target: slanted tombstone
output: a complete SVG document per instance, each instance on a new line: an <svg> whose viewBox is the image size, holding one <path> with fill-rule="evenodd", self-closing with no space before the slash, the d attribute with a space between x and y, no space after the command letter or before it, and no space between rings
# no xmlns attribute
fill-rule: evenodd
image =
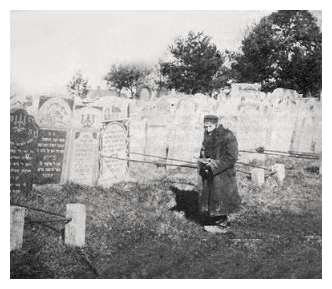
<svg viewBox="0 0 332 289"><path fill-rule="evenodd" d="M100 173L98 183L103 186L108 186L118 182L123 181L127 178L128 174L128 161L125 160L128 156L128 149L129 145L127 125L125 121L115 121L113 122L106 123L104 128L102 132L101 141L101 162Z"/></svg>
<svg viewBox="0 0 332 289"><path fill-rule="evenodd" d="M24 109L18 109L12 111L10 115L10 189L11 193L16 193L18 194L23 193L27 194L31 191L33 182L36 160L36 148L39 131L39 128L35 121L33 116L29 115Z"/></svg>
<svg viewBox="0 0 332 289"><path fill-rule="evenodd" d="M72 143L72 148L70 166L69 180L76 183L86 185L91 185L91 186L96 184L98 169L98 151L99 137L97 131L79 131L74 131L74 139Z"/></svg>

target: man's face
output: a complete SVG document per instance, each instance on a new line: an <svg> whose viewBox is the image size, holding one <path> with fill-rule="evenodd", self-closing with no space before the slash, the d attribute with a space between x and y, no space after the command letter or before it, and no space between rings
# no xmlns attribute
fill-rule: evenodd
<svg viewBox="0 0 332 289"><path fill-rule="evenodd" d="M215 128L216 130L217 124L217 123L209 121L205 121L204 124L204 128L206 132L211 133Z"/></svg>

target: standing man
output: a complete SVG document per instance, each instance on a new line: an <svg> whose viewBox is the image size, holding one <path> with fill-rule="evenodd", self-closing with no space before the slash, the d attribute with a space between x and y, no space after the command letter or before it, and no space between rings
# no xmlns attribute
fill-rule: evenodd
<svg viewBox="0 0 332 289"><path fill-rule="evenodd" d="M204 118L204 139L200 154L199 165L199 173L202 178L203 189L200 198L200 208L201 212L205 217L204 225L212 225L224 228L227 228L230 224L228 220L228 215L238 209L241 203L241 199L238 193L236 178L235 164L238 157L238 144L235 136L229 129L225 129L221 124L218 127L218 117L214 115L206 115Z"/></svg>

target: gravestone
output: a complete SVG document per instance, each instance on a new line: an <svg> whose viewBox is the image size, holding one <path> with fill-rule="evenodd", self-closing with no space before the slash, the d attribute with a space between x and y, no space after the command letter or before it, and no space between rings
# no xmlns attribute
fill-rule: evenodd
<svg viewBox="0 0 332 289"><path fill-rule="evenodd" d="M73 149L71 154L70 175L69 177L70 181L80 184L89 185L95 185L97 177L98 161L98 148L99 140L97 131L76 131L74 134L74 139L72 145Z"/></svg>
<svg viewBox="0 0 332 289"><path fill-rule="evenodd" d="M255 168L251 169L251 179L254 184L260 187L261 186L263 185L265 180L264 169L260 168Z"/></svg>
<svg viewBox="0 0 332 289"><path fill-rule="evenodd" d="M83 247L85 244L85 240L86 218L86 208L84 204L76 204L72 203L66 205L66 218L71 219L71 221L65 225L65 244L69 246Z"/></svg>
<svg viewBox="0 0 332 289"><path fill-rule="evenodd" d="M56 97L49 97L41 96L39 101L38 110L38 114L36 120L39 126L43 128L60 129L65 129L69 127L71 123L72 116L73 100Z"/></svg>
<svg viewBox="0 0 332 289"><path fill-rule="evenodd" d="M106 123L104 128L102 132L101 143L101 161L100 176L98 182L100 185L107 186L124 180L127 178L128 168L128 163L125 159L127 158L128 154L128 147L129 145L127 131L127 125L125 121L117 121L113 122ZM120 160L115 158L122 158Z"/></svg>
<svg viewBox="0 0 332 289"><path fill-rule="evenodd" d="M10 209L10 251L22 248L23 242L24 225L25 213L26 209L18 206L11 206Z"/></svg>
<svg viewBox="0 0 332 289"><path fill-rule="evenodd" d="M29 193L32 188L36 158L36 146L38 137L39 129L35 121L33 116L27 114L25 110L22 109L12 110L10 117L10 189L11 193Z"/></svg>
<svg viewBox="0 0 332 289"><path fill-rule="evenodd" d="M33 182L37 184L42 184L59 183L61 179L64 158L66 145L66 140L67 132L62 130L50 129L41 129L39 133L37 146L36 167L36 176Z"/></svg>
<svg viewBox="0 0 332 289"><path fill-rule="evenodd" d="M175 117L173 118L172 129L172 134L168 135L173 137L170 139L169 148L169 157L172 158L188 161L193 161L196 149L194 148L201 145L200 140L197 140L196 125L199 120L199 117L197 113L197 105L194 101L187 98L183 98L178 104ZM171 125L168 126L171 127Z"/></svg>

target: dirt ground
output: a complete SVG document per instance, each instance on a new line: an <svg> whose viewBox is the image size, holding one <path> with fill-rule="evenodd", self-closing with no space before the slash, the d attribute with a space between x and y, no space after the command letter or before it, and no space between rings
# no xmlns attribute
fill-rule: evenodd
<svg viewBox="0 0 332 289"><path fill-rule="evenodd" d="M122 182L107 189L99 187L85 187L74 184L38 186L27 196L11 196L11 201L64 214L66 203L76 202L85 204L87 209L86 232L86 246L80 250L63 245L63 224L40 224L35 222L48 217L40 213L29 211L26 217L23 248L11 253L11 278L322 278L322 223L321 178L317 171L316 164L308 160L291 159L287 158L277 159L266 159L265 166L278 162L286 165L286 178L283 185L279 186L274 177L269 177L262 188L255 187L247 174L238 173L238 186L243 201L241 210L232 217L232 231L226 234L213 234L204 231L197 210L198 185L196 187L197 175L193 169L166 171L162 168L156 168L152 165L145 167L132 167L131 176L141 181ZM242 170L249 170L242 166Z"/></svg>

